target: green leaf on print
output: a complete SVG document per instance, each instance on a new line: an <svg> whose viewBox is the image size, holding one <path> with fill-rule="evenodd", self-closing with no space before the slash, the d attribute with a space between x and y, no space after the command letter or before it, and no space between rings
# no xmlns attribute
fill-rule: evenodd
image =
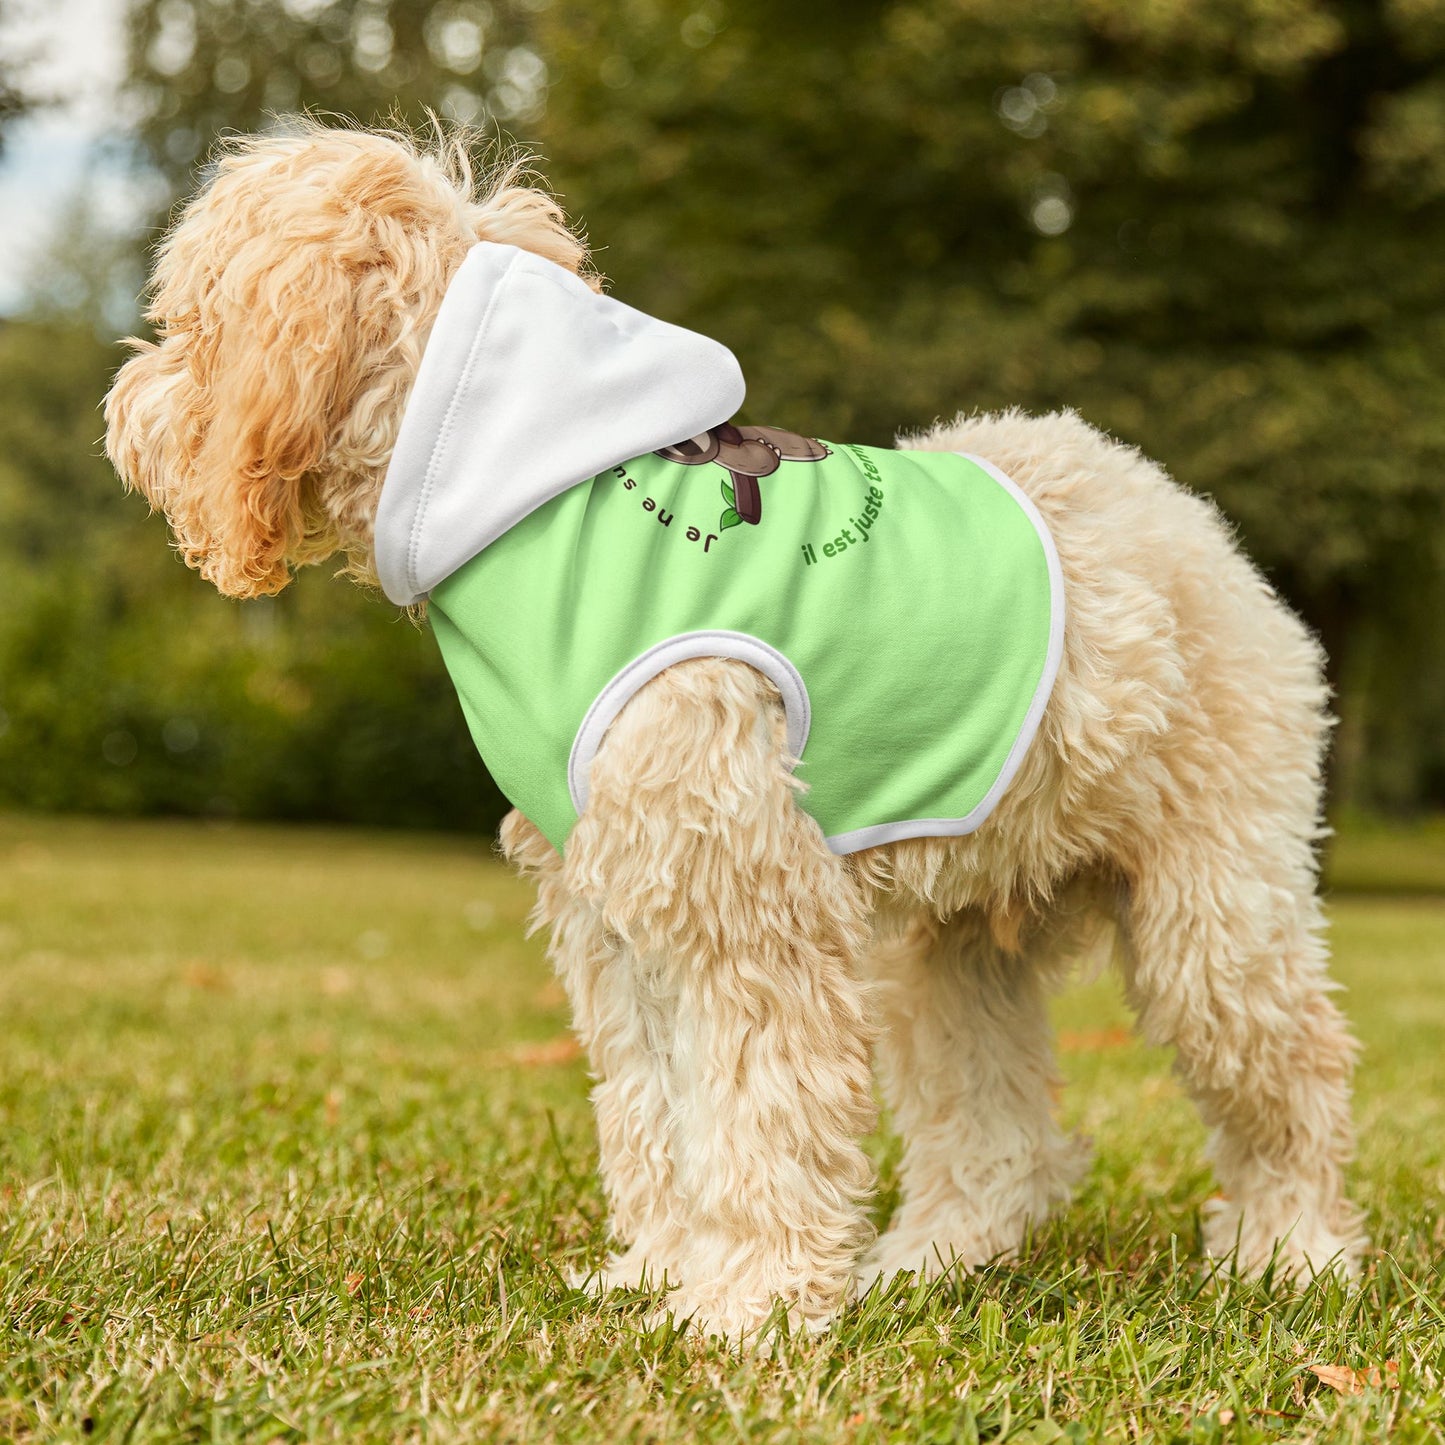
<svg viewBox="0 0 1445 1445"><path fill-rule="evenodd" d="M735 496L733 486L729 483L725 481L721 485L722 493L730 508L735 507Z"/></svg>
<svg viewBox="0 0 1445 1445"><path fill-rule="evenodd" d="M742 518L731 506L722 513L719 525L720 530L724 530L742 523Z"/></svg>

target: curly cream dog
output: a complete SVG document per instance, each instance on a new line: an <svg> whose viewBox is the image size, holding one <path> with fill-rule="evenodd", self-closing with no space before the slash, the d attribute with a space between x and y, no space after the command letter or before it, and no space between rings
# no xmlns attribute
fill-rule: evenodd
<svg viewBox="0 0 1445 1445"><path fill-rule="evenodd" d="M1125 982L1145 1038L1175 1048L1179 1072L1212 1130L1212 1159L1225 1197L1207 1218L1206 1245L1253 1274L1275 1257L1287 1271L1353 1270L1364 1242L1341 1180L1351 1148L1349 1085L1354 1048L1331 994L1316 881L1326 698L1318 646L1238 551L1218 513L1141 456L1065 413L1034 418L1011 412L962 418L902 442L904 448L981 457L1025 494L1055 544L1068 615L1055 679L1032 742L983 826L963 835L910 837L839 856L803 806L776 682L737 657L692 656L660 671L615 715L591 763L586 803L561 852L519 811L503 824L504 852L539 883L538 911L593 1070L603 1178L619 1251L595 1277L602 1286L666 1280L675 1317L733 1339L758 1331L780 1299L797 1323L821 1328L864 1280L1007 1257L1033 1222L1066 1200L1086 1157L1053 1120L1047 993L1110 917L1118 922ZM456 144L429 153L398 137L314 127L233 143L159 249L150 310L158 341L137 343L107 399L108 451L122 478L167 515L184 560L230 597L276 593L298 567L340 554L359 581L377 580L376 516L404 414L447 289L478 241L516 248L583 275L586 253L550 199L511 174L478 189ZM876 1241L866 1213L873 1174L860 1143L874 1125L872 1056L904 1145L901 1208Z"/></svg>

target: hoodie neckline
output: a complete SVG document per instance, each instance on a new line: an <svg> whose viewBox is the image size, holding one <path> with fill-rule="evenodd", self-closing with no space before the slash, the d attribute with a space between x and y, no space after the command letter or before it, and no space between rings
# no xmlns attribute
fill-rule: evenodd
<svg viewBox="0 0 1445 1445"><path fill-rule="evenodd" d="M745 389L739 362L724 345L594 292L569 270L514 246L482 241L471 249L446 291L407 403L378 506L374 544L377 575L388 598L401 606L412 605L546 502L621 461L667 446L729 420L741 406Z"/></svg>

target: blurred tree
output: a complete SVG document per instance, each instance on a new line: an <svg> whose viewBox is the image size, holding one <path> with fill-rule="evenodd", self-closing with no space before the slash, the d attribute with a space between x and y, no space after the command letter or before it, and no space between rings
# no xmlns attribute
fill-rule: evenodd
<svg viewBox="0 0 1445 1445"><path fill-rule="evenodd" d="M142 0L133 10L131 103L144 155L179 193L218 130L267 125L267 112L307 105L363 119L420 122L425 104L454 119L513 127L548 150L550 178L591 232L600 265L626 300L727 340L745 363L753 418L877 442L959 408L1070 405L1159 458L1183 481L1216 497L1283 590L1326 638L1343 711L1339 782L1346 801L1445 801L1445 653L1439 633L1445 492L1445 4L1423 0L865 0L616 0L604 7L587 0ZM287 595L271 611L284 633L307 610Z"/></svg>
<svg viewBox="0 0 1445 1445"><path fill-rule="evenodd" d="M0 155L4 150L6 134L11 124L30 109L35 101L24 82L24 72L31 58L24 48L13 42L13 31L18 9L13 0L0 0L0 36L4 36L5 43L0 45Z"/></svg>
<svg viewBox="0 0 1445 1445"><path fill-rule="evenodd" d="M364 595L313 571L281 598L261 604L229 603L183 567L167 545L164 523L122 492L98 444L103 424L97 408L115 357L87 322L52 316L0 324L0 575L6 579L6 606L0 613L0 805L131 813L178 812L233 816L309 818L486 829L506 807L480 764L431 640Z"/></svg>
<svg viewBox="0 0 1445 1445"><path fill-rule="evenodd" d="M276 600L240 605L218 598L166 550L163 525L122 494L100 451L98 403L118 358L91 335L123 265L99 244L106 239L77 207L44 274L34 277L29 319L0 326L0 388L9 404L0 419L0 565L12 590L0 626L0 804L138 812L181 811L474 828L494 825L506 805L477 758L431 640L355 589L310 574ZM144 176L161 179L158 209L193 185L195 168L219 131L264 126L271 112L314 106L382 123L393 116L420 125L428 104L454 121L536 115L544 95L545 67L519 40L523 26L485 4L220 3L216 0L160 0L131 8L131 65L126 97Z"/></svg>
<svg viewBox="0 0 1445 1445"><path fill-rule="evenodd" d="M149 161L181 192L189 187L193 169L219 133L263 127L271 117L301 109L344 115L375 126L395 119L419 125L428 106L450 121L471 124L492 119L527 126L540 116L546 99L546 65L528 43L532 13L549 0L516 0L510 5L477 0L324 0L144 0L131 11L131 96L142 116L138 134Z"/></svg>
<svg viewBox="0 0 1445 1445"><path fill-rule="evenodd" d="M1440 768L1438 713L1425 711L1419 687L1394 689L1411 720L1365 704L1390 678L1445 674L1439 615L1421 605L1445 558L1445 10L1436 0L1032 0L902 0L889 4L623 0L602 10L576 0L543 13L537 43L553 80L544 124L554 180L588 224L605 269L628 298L720 335L745 360L753 418L878 441L957 408L1069 405L1162 460L1185 482L1216 497L1275 580L1326 638L1345 717L1338 780L1346 797L1406 801ZM1388 668L1378 646L1384 616L1391 617Z"/></svg>

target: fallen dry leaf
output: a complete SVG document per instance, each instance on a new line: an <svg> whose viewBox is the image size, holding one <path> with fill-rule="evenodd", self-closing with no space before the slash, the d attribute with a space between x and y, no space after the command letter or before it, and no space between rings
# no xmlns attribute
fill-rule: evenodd
<svg viewBox="0 0 1445 1445"><path fill-rule="evenodd" d="M581 1046L573 1035L564 1035L544 1042L518 1045L507 1051L504 1057L506 1062L527 1067L548 1066L569 1063L583 1056Z"/></svg>
<svg viewBox="0 0 1445 1445"><path fill-rule="evenodd" d="M353 986L353 979L346 969L338 967L327 967L321 971L319 980L321 990L327 997L339 997L350 991Z"/></svg>
<svg viewBox="0 0 1445 1445"><path fill-rule="evenodd" d="M188 987L215 992L224 992L229 990L230 982L224 972L204 962L192 961L186 965L182 973L182 980Z"/></svg>
<svg viewBox="0 0 1445 1445"><path fill-rule="evenodd" d="M358 1293L365 1279L364 1273L356 1272L346 1275L344 1282L347 1294L353 1297Z"/></svg>
<svg viewBox="0 0 1445 1445"><path fill-rule="evenodd" d="M564 989L560 982L554 979L548 981L536 994L534 1002L538 1007L547 1008L559 1008L565 1006L568 1000Z"/></svg>
<svg viewBox="0 0 1445 1445"><path fill-rule="evenodd" d="M1115 1027L1104 1030L1087 1032L1063 1032L1058 1035L1057 1043L1060 1050L1068 1052L1105 1051L1126 1047L1134 1042L1134 1035L1126 1028Z"/></svg>
<svg viewBox="0 0 1445 1445"><path fill-rule="evenodd" d="M1343 1395L1360 1395L1368 1388L1380 1388L1395 1389L1399 1388L1398 1373L1398 1361L1386 1361L1383 1372L1375 1367L1361 1369L1323 1364L1313 1364L1308 1368L1323 1384Z"/></svg>

